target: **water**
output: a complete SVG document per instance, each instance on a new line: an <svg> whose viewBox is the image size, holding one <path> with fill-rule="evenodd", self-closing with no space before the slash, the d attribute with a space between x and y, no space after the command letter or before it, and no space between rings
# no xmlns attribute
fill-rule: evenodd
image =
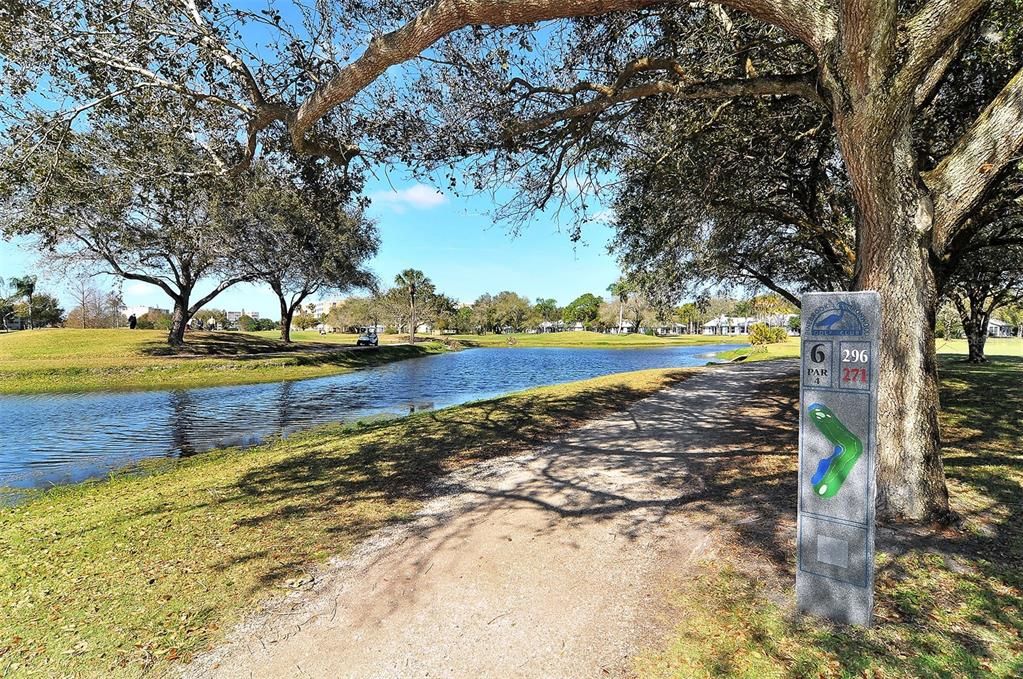
<svg viewBox="0 0 1023 679"><path fill-rule="evenodd" d="M22 396L0 396L0 487L28 488L81 481L148 457L189 455L220 446L254 444L272 434L285 434L326 422L351 421L382 414L406 414L413 410L439 408L541 385L561 383L614 373L651 368L703 365L710 354L740 345L651 348L645 349L481 348L402 361L346 374L299 381L179 390Z"/></svg>

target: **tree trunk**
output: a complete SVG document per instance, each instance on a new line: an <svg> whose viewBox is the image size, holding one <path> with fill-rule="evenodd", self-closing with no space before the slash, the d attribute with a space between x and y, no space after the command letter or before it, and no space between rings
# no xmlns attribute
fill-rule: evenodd
<svg viewBox="0 0 1023 679"><path fill-rule="evenodd" d="M416 310L414 302L410 304L410 314L409 331L410 343L414 345L415 341L415 336L417 324Z"/></svg>
<svg viewBox="0 0 1023 679"><path fill-rule="evenodd" d="M967 332L968 349L969 349L968 361L972 363L983 363L987 361L984 351L986 342L987 335L986 328L980 330Z"/></svg>
<svg viewBox="0 0 1023 679"><path fill-rule="evenodd" d="M876 475L878 517L885 520L949 520L951 516L940 450L938 379L934 338L934 325L938 298L936 278L931 266L929 241L933 222L932 201L920 181L911 142L909 114L876 110L836 117L836 127L857 204L858 253L855 290L877 290L881 300L877 426L878 457Z"/></svg>
<svg viewBox="0 0 1023 679"><path fill-rule="evenodd" d="M292 343L290 332L295 309L289 306L283 297L279 297L280 309L280 339L286 343Z"/></svg>
<svg viewBox="0 0 1023 679"><path fill-rule="evenodd" d="M186 326L188 319L188 301L187 297L181 297L175 299L168 339L168 343L174 346L180 346L184 344L184 337Z"/></svg>

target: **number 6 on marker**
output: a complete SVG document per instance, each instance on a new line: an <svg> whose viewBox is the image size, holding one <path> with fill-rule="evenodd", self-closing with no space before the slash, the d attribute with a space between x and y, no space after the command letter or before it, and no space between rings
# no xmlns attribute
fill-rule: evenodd
<svg viewBox="0 0 1023 679"><path fill-rule="evenodd" d="M822 344L817 344L812 347L811 352L811 360L816 363L820 363L824 362L825 358L825 354L822 350L823 346Z"/></svg>

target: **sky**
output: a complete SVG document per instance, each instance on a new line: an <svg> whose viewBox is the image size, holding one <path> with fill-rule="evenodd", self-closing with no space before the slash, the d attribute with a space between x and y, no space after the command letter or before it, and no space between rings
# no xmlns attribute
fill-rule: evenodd
<svg viewBox="0 0 1023 679"><path fill-rule="evenodd" d="M505 224L495 224L491 214L495 207L489 195L465 197L441 193L431 186L393 172L368 183L366 192L373 202L367 213L377 222L382 245L370 265L383 283L390 285L398 272L407 268L421 269L435 284L438 291L468 304L482 294L511 290L533 301L538 297L553 297L562 305L587 292L605 296L607 288L620 274L616 261L606 248L614 230L606 224L592 223L585 226L582 243L571 242L566 224L560 226L553 216L541 215L514 237ZM0 279L27 274L40 275L40 289L58 295L67 311L74 305L61 280L38 265L36 252L28 241L0 242ZM276 319L279 315L277 299L267 286L240 284L222 293L209 306L235 311L257 312L262 316ZM122 289L125 304L169 308L170 300L158 287L125 280ZM99 279L102 288L110 286L114 281Z"/></svg>
<svg viewBox="0 0 1023 679"><path fill-rule="evenodd" d="M437 290L461 302L472 302L481 294L511 290L535 301L536 297L554 298L563 306L585 292L606 296L606 288L621 275L613 256L607 253L607 243L614 233L609 225L590 222L583 231L583 242L572 243L567 224L559 226L554 215L540 215L516 236L510 235L506 224L495 224L491 215L496 207L488 194L468 198L441 192L411 177L403 166L373 168L377 176L366 183L366 194L373 200L367 214L377 222L382 245L370 265L383 284L391 284L397 272L409 268L420 269L435 283ZM31 273L40 276L40 289L59 296L67 311L74 305L62 281L39 265L36 254L29 241L0 242L0 279ZM264 317L278 318L280 305L267 286L239 284L222 293L208 305L234 311L255 311ZM169 309L170 299L156 286L124 280L121 289L126 306L147 305ZM245 27L246 41L257 49L268 37L259 26ZM291 5L283 2L281 9L290 20L298 20ZM109 290L116 280L99 278L96 283ZM213 288L214 282L197 287L198 295Z"/></svg>

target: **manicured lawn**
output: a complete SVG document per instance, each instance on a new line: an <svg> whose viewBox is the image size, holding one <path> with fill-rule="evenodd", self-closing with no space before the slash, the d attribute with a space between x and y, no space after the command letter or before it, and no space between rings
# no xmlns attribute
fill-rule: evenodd
<svg viewBox="0 0 1023 679"><path fill-rule="evenodd" d="M267 595L300 585L312 566L330 555L346 555L358 542L388 523L406 520L421 505L425 485L442 473L480 460L536 447L578 422L624 406L690 374L683 370L656 370L616 375L528 391L515 395L381 423L325 427L244 451L223 450L184 460L147 464L143 473L122 473L104 481L61 487L41 493L17 507L0 510L0 677L13 673L37 676L130 676L165 670L213 644L233 622Z"/></svg>
<svg viewBox="0 0 1023 679"><path fill-rule="evenodd" d="M522 333L512 334L456 335L450 337L468 346L505 347L532 347L623 348L702 345L711 344L742 344L747 341L743 338L734 338L699 335L688 335L673 337L660 337L637 334L616 335L585 331L535 334Z"/></svg>
<svg viewBox="0 0 1023 679"><path fill-rule="evenodd" d="M290 336L294 342L306 342L325 343L345 345L354 345L359 335L347 333L329 333L321 335L316 330L307 330L305 331L293 331ZM386 333L379 335L380 344L400 344L408 342L408 335L403 335ZM276 340L279 336L279 331L258 331L250 334L259 337ZM424 340L435 340L440 338L430 336L422 337L417 335L417 343Z"/></svg>
<svg viewBox="0 0 1023 679"><path fill-rule="evenodd" d="M744 357L744 362L749 362L782 358L798 358L800 350L800 337L790 337L783 343L768 345L763 348L746 347L716 354L717 358L729 360ZM993 357L1002 356L1023 357L1023 339L1017 338L991 338L986 342L985 351L986 355ZM968 355L968 348L966 340L944 340L940 339L935 343L938 355Z"/></svg>
<svg viewBox="0 0 1023 679"><path fill-rule="evenodd" d="M46 329L0 334L0 394L179 388L298 379L327 375L445 350L439 343L349 351L338 345L339 340L329 343L302 337L289 346L270 336L230 332L200 332L188 334L185 347L174 351L166 344L164 331L115 329L104 330Z"/></svg>
<svg viewBox="0 0 1023 679"><path fill-rule="evenodd" d="M985 355L990 356L1008 356L1023 357L1023 338L989 338L985 345ZM937 353L942 354L968 355L968 346L965 339L951 340L938 339L936 343Z"/></svg>
<svg viewBox="0 0 1023 679"><path fill-rule="evenodd" d="M783 342L762 347L746 347L717 353L716 358L727 360L742 359L743 362L751 362L784 358L798 358L800 353L800 337L789 337Z"/></svg>
<svg viewBox="0 0 1023 679"><path fill-rule="evenodd" d="M797 616L794 610L795 426L795 414L783 406L797 396L796 380L784 380L762 398L769 420L758 423L758 431L773 431L769 441L758 445L752 437L741 458L725 455L719 474L707 484L722 491L703 519L723 526L714 558L702 562L700 577L676 585L664 601L678 628L666 642L647 651L636 662L639 677L1023 677L1023 359L1003 356L979 367L947 355L941 360L943 453L953 508L964 517L960 528L881 529L878 534L875 625L869 629L837 626L815 618ZM787 431L790 443L776 443ZM737 489L731 481L737 478L746 480Z"/></svg>

